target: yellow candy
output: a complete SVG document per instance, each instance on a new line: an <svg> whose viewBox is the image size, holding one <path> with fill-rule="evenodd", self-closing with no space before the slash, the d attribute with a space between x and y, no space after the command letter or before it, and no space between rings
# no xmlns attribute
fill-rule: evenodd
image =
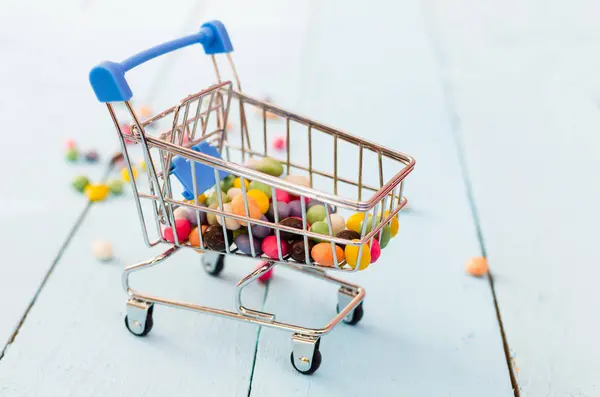
<svg viewBox="0 0 600 397"><path fill-rule="evenodd" d="M126 182L130 182L131 180L128 168L122 168L121 171L121 176L122 180ZM132 168L133 176L134 179L138 178L137 177L137 170L134 168Z"/></svg>
<svg viewBox="0 0 600 397"><path fill-rule="evenodd" d="M101 201L105 199L108 195L110 191L109 187L103 184L99 184L95 185L90 184L85 188L84 192L90 201Z"/></svg>
<svg viewBox="0 0 600 397"><path fill-rule="evenodd" d="M234 180L234 187L242 189L241 188L241 179L239 177ZM247 190L249 185L249 181L245 179L244 182L246 190Z"/></svg>
<svg viewBox="0 0 600 397"><path fill-rule="evenodd" d="M246 193L248 196L254 198L254 199L258 205L262 214L264 214L268 212L269 206L269 199L264 192L258 189L252 189Z"/></svg>
<svg viewBox="0 0 600 397"><path fill-rule="evenodd" d="M391 235L393 238L398 233L399 229L399 224L398 217L397 215L393 217L390 223ZM386 211L385 213L385 217L387 217L389 215L389 211Z"/></svg>
<svg viewBox="0 0 600 397"><path fill-rule="evenodd" d="M198 196L198 202L202 204L203 203L205 202L206 198L205 194L202 194ZM192 200L184 200L184 202L192 204L196 204L196 202L193 198Z"/></svg>
<svg viewBox="0 0 600 397"><path fill-rule="evenodd" d="M365 213L355 213L354 215L350 216L346 222L346 227L350 230L352 230L360 234L362 231L362 223L365 217ZM373 215L369 214L368 221L366 229L366 233L370 232L372 228L372 224L371 220Z"/></svg>
<svg viewBox="0 0 600 397"><path fill-rule="evenodd" d="M138 166L141 172L145 172L146 168L146 163L143 159L139 164L139 166Z"/></svg>
<svg viewBox="0 0 600 397"><path fill-rule="evenodd" d="M355 268L357 262L360 246L346 245L344 252L347 264L348 264L353 268ZM370 246L366 245L363 245L362 248L361 258L359 266L359 270L363 270L367 268L371 262ZM356 239L355 239L352 241L361 241Z"/></svg>

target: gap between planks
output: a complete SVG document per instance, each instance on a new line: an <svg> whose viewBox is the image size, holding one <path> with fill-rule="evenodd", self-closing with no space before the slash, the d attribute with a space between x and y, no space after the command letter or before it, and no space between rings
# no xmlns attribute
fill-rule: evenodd
<svg viewBox="0 0 600 397"><path fill-rule="evenodd" d="M487 255L484 237L477 207L475 201L471 180L469 175L464 146L462 140L460 128L460 118L453 102L451 84L448 77L444 73L444 67L446 64L440 40L433 24L433 18L428 14L426 1L421 2L425 24L425 30L431 44L433 55L436 59L440 69L439 72L440 84L444 103L449 117L451 128L463 181L466 193L482 256L487 259ZM513 389L514 397L521 397L520 391L506 334L501 316L499 304L495 290L494 279L491 269L489 268L487 277L492 296L500 333L502 340L506 363L508 369L511 385Z"/></svg>

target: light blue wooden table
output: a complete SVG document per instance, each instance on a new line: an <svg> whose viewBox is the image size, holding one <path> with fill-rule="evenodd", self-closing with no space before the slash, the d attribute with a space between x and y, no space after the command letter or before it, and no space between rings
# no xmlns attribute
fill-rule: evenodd
<svg viewBox="0 0 600 397"><path fill-rule="evenodd" d="M7 146L1 159L7 180L1 189L4 260L0 272L0 396L397 396L528 396L599 395L598 384L598 294L594 286L598 254L593 250L600 192L596 187L600 85L596 47L600 39L593 15L600 11L594 2L544 3L544 14L529 2L415 1L362 3L357 1L298 2L182 1L174 8L148 2L90 1L32 2L6 5L0 15L0 50L7 55L0 66L0 121ZM86 81L89 68L102 59L121 59L141 49L194 30L209 19L221 19L227 25L236 51L235 57L245 90L298 112L414 156L418 162L405 190L411 211L401 215L401 233L376 266L349 278L366 287L365 318L355 327L341 325L322 340L323 365L311 378L296 373L289 364L290 334L161 307L154 312L155 328L147 338L133 338L123 325L126 298L119 285L122 267L159 253L144 246L131 194L90 206L68 187L72 176L84 172L99 181L107 168L65 164L61 154L63 140L73 137L84 147L97 147L106 158L118 147L105 109L97 103ZM133 282L155 293L232 310L235 282L251 270L255 262L229 259L220 279L206 277L195 252L184 252L165 265L139 275ZM279 319L315 326L326 323L335 312L336 290L278 268L270 284L251 286L245 296L250 305L277 314ZM188 49L138 69L131 76L137 101L159 110L213 82L209 62L197 49ZM495 283L464 275L464 263L484 250L489 257ZM89 245L98 237L112 240L117 260L105 265L94 260Z"/></svg>

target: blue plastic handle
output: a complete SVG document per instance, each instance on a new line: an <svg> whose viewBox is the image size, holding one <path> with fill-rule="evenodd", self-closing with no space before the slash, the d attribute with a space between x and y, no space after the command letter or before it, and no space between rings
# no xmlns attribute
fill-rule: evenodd
<svg viewBox="0 0 600 397"><path fill-rule="evenodd" d="M211 21L202 25L199 32L155 46L130 57L120 63L105 61L96 66L90 71L89 79L97 98L101 102L116 102L130 100L133 94L125 78L125 73L139 65L157 57L193 44L199 43L203 45L206 55L232 52L233 48L227 32L223 24L219 21Z"/></svg>

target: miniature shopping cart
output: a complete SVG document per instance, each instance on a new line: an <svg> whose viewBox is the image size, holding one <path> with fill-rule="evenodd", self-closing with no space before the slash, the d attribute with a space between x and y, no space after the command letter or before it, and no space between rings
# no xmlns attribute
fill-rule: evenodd
<svg viewBox="0 0 600 397"><path fill-rule="evenodd" d="M145 243L151 247L161 243L170 246L165 252L151 259L128 267L124 270L122 284L129 297L125 324L131 333L140 336L148 335L153 325L153 308L156 304L191 310L292 332L291 364L301 373L310 374L317 370L321 363L320 338L331 331L340 321L355 325L362 318L365 293L361 287L329 275L326 271L352 272L363 268L357 264L353 266L337 254L336 246L357 246L359 259L375 240L379 240L407 202L403 195L404 180L416 163L411 157L337 130L244 94L231 56L232 46L227 32L221 22L213 21L203 25L198 33L165 43L133 56L120 63L104 62L92 69L89 79L99 101L105 103L117 131L129 175ZM223 269L225 256L232 255L254 258L264 263L237 283L234 312L156 297L131 289L129 281L130 274L159 264L183 248L190 248L202 253L202 263L209 274L217 276ZM337 313L323 328L309 328L277 321L275 315L245 307L241 298L243 289L278 264L339 285ZM142 120L131 104L132 93L124 74L137 66L156 57L196 43L202 44L206 54L210 55L218 83L182 99L177 105ZM252 217L246 181L258 181L271 190L274 219ZM197 215L199 245L180 239L175 232L172 240L165 238L163 230L176 227L175 212L180 206ZM279 190L299 199L301 207L301 228L280 224L276 198ZM359 239L342 238L334 233L332 218L334 212L363 213ZM302 173L310 182L309 186L267 174L251 166L253 161L279 155L285 174ZM228 211L222 191L225 178L239 178L245 213L241 215ZM277 240L277 253L268 257L255 251L253 242L253 228L270 227ZM328 234L317 233L310 229L307 213L310 201L318 201L325 207ZM201 223L201 216L214 216L222 229L222 249L212 249ZM234 244L231 232L226 226L229 218L239 222L249 235L251 252L245 254ZM331 244L333 264L318 263L310 254L311 243L314 239ZM304 257L294 259L282 249L281 241L285 232L304 242ZM143 154L148 183L135 176L131 150L141 150ZM270 153L269 137L274 133L285 135L288 145L284 153ZM234 82L222 80L216 56L224 53ZM218 204L208 207L202 204L203 197L211 194ZM128 119L129 128L123 130L119 119ZM342 158L354 160L349 164L340 162ZM235 128L228 126L235 117Z"/></svg>

